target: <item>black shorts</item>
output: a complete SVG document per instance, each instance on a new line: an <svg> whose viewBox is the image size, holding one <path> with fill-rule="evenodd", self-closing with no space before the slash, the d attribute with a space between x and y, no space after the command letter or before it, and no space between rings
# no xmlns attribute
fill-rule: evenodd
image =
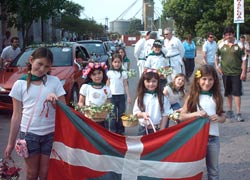
<svg viewBox="0 0 250 180"><path fill-rule="evenodd" d="M242 96L243 92L242 94L242 82L240 78L240 75L234 76L229 76L223 75L222 78L223 78L224 90L224 96L230 96L228 95L238 96Z"/></svg>

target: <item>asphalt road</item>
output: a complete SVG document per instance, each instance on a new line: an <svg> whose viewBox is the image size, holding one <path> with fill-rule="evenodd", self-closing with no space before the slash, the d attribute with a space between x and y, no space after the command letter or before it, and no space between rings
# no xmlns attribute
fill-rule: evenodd
<svg viewBox="0 0 250 180"><path fill-rule="evenodd" d="M220 128L221 151L220 152L220 174L221 180L250 180L250 75L248 75L247 81L243 83L244 94L242 97L242 114L245 119L245 122L227 122L221 125ZM0 111L0 158L3 157L3 153L6 145L9 131L11 112ZM136 77L129 80L129 86L132 99L135 99L138 77ZM132 65L131 67L137 70L133 55L133 47L127 47L126 49L128 57L132 60ZM24 168L24 163L22 159L17 156L15 152L13 152L13 157L18 167ZM126 135L135 135L137 131L137 126L132 128L126 128ZM196 60L197 66L201 61L201 55L198 50L198 56ZM24 180L24 169L23 169L20 176L19 180ZM206 180L206 171L203 179ZM129 107L131 112L132 106Z"/></svg>

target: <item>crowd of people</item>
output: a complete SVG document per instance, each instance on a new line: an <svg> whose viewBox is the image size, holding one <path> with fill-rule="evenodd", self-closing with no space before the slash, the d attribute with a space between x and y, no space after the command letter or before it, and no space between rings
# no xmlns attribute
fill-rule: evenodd
<svg viewBox="0 0 250 180"><path fill-rule="evenodd" d="M136 43L134 50L139 72L139 78L136 98L133 104L133 113L139 120L138 135L144 135L165 129L170 126L169 115L176 111L180 113L178 123L194 118L204 117L210 119L209 139L206 158L207 171L209 179L219 179L219 123L223 123L227 117L232 119L234 115L232 103L234 99L236 110L235 119L240 122L244 121L240 112L242 89L242 81L246 79L247 63L247 55L249 51L249 45L243 40L239 43L235 38L235 33L232 27L227 27L223 33L224 37L220 42L215 43L213 33L208 33L207 39L202 48L204 55L203 64L195 68L196 46L190 34L183 42L173 34L173 30L169 28L164 29L164 42L158 40L155 32L149 32ZM46 179L50 152L52 147L55 122L55 100L65 101L64 96L65 92L58 78L48 74L53 61L53 56L48 48L37 48L29 59L29 69L28 74L21 77L14 85L10 93L13 101L13 112L8 143L5 152L5 156L10 157L17 137L26 140L29 156L25 158L27 179ZM94 104L100 106L107 102L114 104L114 115L109 123L104 120L98 123L102 126L117 134L124 134L124 128L122 124L121 115L125 113L127 104L132 104L129 89L128 76L127 72L130 68L130 60L126 55L125 49L119 48L117 52L112 55L111 66L109 71L105 63L90 62L83 70L85 81L80 89L78 107ZM222 92L220 88L220 78L222 78L227 105L227 110L224 114ZM173 73L167 78L158 72L160 68L171 68ZM188 80L190 87L188 92L185 88Z"/></svg>

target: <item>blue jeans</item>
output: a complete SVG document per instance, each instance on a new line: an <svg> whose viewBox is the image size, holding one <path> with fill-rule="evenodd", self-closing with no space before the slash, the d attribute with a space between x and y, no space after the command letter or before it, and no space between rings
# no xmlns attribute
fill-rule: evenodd
<svg viewBox="0 0 250 180"><path fill-rule="evenodd" d="M118 134L124 133L125 129L122 123L121 117L124 112L125 114L126 108L126 104L125 100L126 100L124 93L123 95L112 95L111 102L114 106L114 115L115 115L114 119L111 120L111 126L110 128L112 132L113 132L120 133Z"/></svg>
<svg viewBox="0 0 250 180"><path fill-rule="evenodd" d="M208 144L207 147L206 162L207 170L208 180L219 180L219 159L220 145L220 141L218 136L209 136Z"/></svg>
<svg viewBox="0 0 250 180"><path fill-rule="evenodd" d="M46 135L38 135L31 133L28 132L25 136L25 134L24 132L20 132L20 139L25 139L27 144L27 148L30 156L36 154L41 154L45 155L50 156L51 150L52 150L52 146L54 138L54 133L50 133Z"/></svg>

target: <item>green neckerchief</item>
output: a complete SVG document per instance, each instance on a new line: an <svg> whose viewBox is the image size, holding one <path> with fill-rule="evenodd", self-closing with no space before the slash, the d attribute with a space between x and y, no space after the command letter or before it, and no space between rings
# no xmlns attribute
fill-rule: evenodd
<svg viewBox="0 0 250 180"><path fill-rule="evenodd" d="M155 91L151 91L147 90L146 93L151 94L156 96L157 94L157 92Z"/></svg>
<svg viewBox="0 0 250 180"><path fill-rule="evenodd" d="M126 55L125 58L124 57L123 62L130 62L130 60Z"/></svg>
<svg viewBox="0 0 250 180"><path fill-rule="evenodd" d="M41 81L39 80L44 81L44 77L47 75L44 75L40 77L36 76L31 74L31 78L30 81ZM20 80L27 80L28 76L28 74L26 74L22 75L19 79Z"/></svg>
<svg viewBox="0 0 250 180"><path fill-rule="evenodd" d="M203 95L207 95L212 96L213 95L212 92L206 91L201 91L201 93L199 94Z"/></svg>
<svg viewBox="0 0 250 180"><path fill-rule="evenodd" d="M103 87L105 84L104 83L100 83L90 82L88 84L92 86L99 86Z"/></svg>
<svg viewBox="0 0 250 180"><path fill-rule="evenodd" d="M150 56L158 56L162 55L162 51L158 52L160 53L156 53L153 51L149 54L147 55Z"/></svg>

